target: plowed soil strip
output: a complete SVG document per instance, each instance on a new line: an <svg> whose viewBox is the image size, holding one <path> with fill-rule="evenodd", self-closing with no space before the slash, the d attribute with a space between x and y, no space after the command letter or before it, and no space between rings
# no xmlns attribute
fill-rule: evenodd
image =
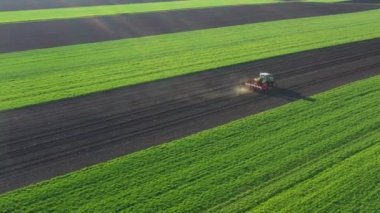
<svg viewBox="0 0 380 213"><path fill-rule="evenodd" d="M300 53L193 74L95 94L87 96L0 113L0 191L2 192L69 172L84 167L178 138L274 107L299 99L314 101L306 96L324 91L349 82L380 74L380 39L360 42ZM274 73L277 79L277 88L266 94L259 94L246 91L239 86L245 79L264 71Z"/></svg>
<svg viewBox="0 0 380 213"><path fill-rule="evenodd" d="M61 8L72 7L90 6L103 5L125 4L130 3L140 3L153 2L157 2L176 1L174 0L58 0L2 0L0 2L0 11L26 10L39 9Z"/></svg>
<svg viewBox="0 0 380 213"><path fill-rule="evenodd" d="M287 3L285 4L278 4L239 6L215 8L173 11L127 15L121 15L101 17L49 21L24 23L6 24L0 25L0 53L10 52L78 44L138 37L195 30L229 26L260 22L296 18L327 15L354 12L380 8L379 6L371 5L333 4L301 3Z"/></svg>

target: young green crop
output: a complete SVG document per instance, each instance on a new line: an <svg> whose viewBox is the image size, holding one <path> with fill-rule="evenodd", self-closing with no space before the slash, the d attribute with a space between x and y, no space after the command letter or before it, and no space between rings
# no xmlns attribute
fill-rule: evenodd
<svg viewBox="0 0 380 213"><path fill-rule="evenodd" d="M21 52L0 54L0 110L4 110L66 98L73 97L119 87L176 76L239 63L308 50L380 37L380 10L338 15L297 19L235 26L163 35L79 45Z"/></svg>
<svg viewBox="0 0 380 213"><path fill-rule="evenodd" d="M380 98L380 75L332 90L313 97L313 101L302 100L212 129L163 145L145 150L38 184L8 193L0 196L0 209L6 212L58 212L82 211L87 212L189 212L240 212L244 211L265 212L314 212L319 209L324 212L339 211L345 212L360 211L373 212L380 207L378 200L380 172Z"/></svg>
<svg viewBox="0 0 380 213"><path fill-rule="evenodd" d="M113 15L120 14L128 14L150 12L154 12L172 10L189 9L230 6L239 5L265 4L282 2L280 0L184 0L180 1L159 2L147 3L124 4L118 5L107 5L83 7L69 8L45 9L18 11L8 11L0 12L0 23L7 23L22 22L44 20L64 19L85 17Z"/></svg>
<svg viewBox="0 0 380 213"><path fill-rule="evenodd" d="M16 11L6 11L0 12L0 23L8 23L21 22L36 21L74 18L113 15L120 14L128 14L152 12L166 11L170 10L191 9L228 6L261 4L280 3L284 1L278 0L183 0L181 1L160 2L148 3L142 3L115 5L106 5L85 7L67 8L47 9ZM340 2L343 0L303 0L309 2Z"/></svg>

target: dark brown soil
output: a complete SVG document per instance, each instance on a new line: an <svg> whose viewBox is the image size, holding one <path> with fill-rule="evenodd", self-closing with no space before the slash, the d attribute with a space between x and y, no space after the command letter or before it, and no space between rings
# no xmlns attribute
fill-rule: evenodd
<svg viewBox="0 0 380 213"><path fill-rule="evenodd" d="M155 145L179 138L210 128L299 99L315 101L308 96L357 80L380 74L380 39L361 42L305 52L193 74L94 94L77 98L0 113L0 192L4 192L104 161ZM244 94L238 92L239 85L246 79L264 71L273 73L277 80L277 88L265 94L250 93Z"/></svg>
<svg viewBox="0 0 380 213"><path fill-rule="evenodd" d="M347 4L319 4L297 3L283 3L281 4L255 5L189 10L169 11L165 12L111 16L92 18L87 18L24 23L10 24L0 25L0 53L70 45L145 36L195 30L236 25L276 20L315 16L344 13L374 9L380 7L373 5Z"/></svg>
<svg viewBox="0 0 380 213"><path fill-rule="evenodd" d="M173 0L0 0L0 11L22 10L45 9L58 8L77 7L86 6L109 5L118 4L139 3L158 2L175 1ZM179 0L174 0L177 1Z"/></svg>

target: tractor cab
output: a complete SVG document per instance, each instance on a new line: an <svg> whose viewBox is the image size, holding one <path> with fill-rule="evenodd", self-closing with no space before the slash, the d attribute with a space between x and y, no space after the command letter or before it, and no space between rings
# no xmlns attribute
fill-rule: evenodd
<svg viewBox="0 0 380 213"><path fill-rule="evenodd" d="M272 74L268 73L260 73L259 75L259 79L260 79L262 83L268 83L269 86L273 86L274 84L274 78Z"/></svg>
<svg viewBox="0 0 380 213"><path fill-rule="evenodd" d="M268 90L269 88L274 86L274 78L272 74L268 73L261 73L260 72L259 77L251 79L246 82L245 81L245 86L246 86L251 89L257 91L262 91L264 92Z"/></svg>

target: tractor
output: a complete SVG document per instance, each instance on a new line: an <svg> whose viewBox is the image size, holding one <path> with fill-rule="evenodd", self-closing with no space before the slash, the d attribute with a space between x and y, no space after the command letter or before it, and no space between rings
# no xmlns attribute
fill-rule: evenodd
<svg viewBox="0 0 380 213"><path fill-rule="evenodd" d="M260 72L259 77L251 79L246 82L245 81L245 86L254 91L265 92L271 87L274 87L274 78L272 74L268 73L261 73Z"/></svg>

